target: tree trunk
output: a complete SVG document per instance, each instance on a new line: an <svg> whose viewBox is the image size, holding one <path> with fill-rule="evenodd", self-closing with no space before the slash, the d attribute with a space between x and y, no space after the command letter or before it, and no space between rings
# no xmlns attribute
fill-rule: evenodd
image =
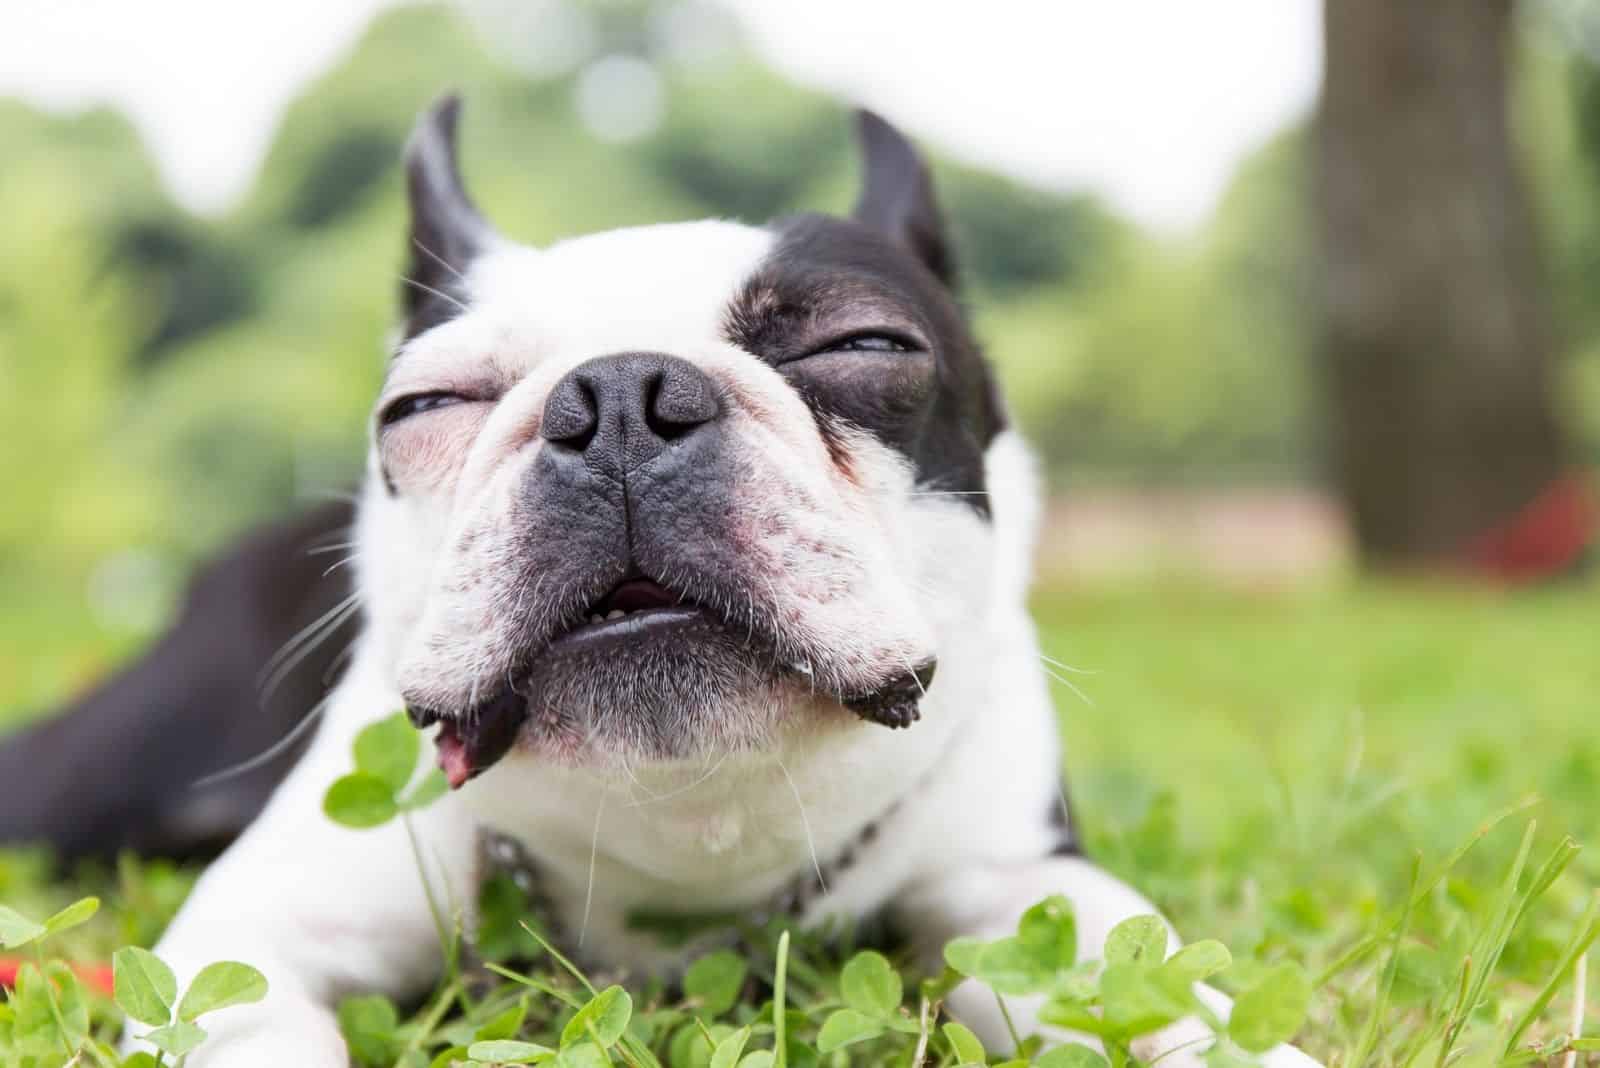
<svg viewBox="0 0 1600 1068"><path fill-rule="evenodd" d="M1317 199L1322 248L1322 350L1335 470L1364 559L1375 566L1428 567L1455 559L1475 537L1509 520L1563 473L1567 453L1552 403L1552 333L1531 218L1512 157L1506 110L1511 0L1326 0L1324 14L1326 73L1318 123Z"/></svg>

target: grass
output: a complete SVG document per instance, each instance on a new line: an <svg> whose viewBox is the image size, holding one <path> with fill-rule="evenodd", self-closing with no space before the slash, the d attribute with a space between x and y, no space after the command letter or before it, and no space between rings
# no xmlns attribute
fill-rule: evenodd
<svg viewBox="0 0 1600 1068"><path fill-rule="evenodd" d="M1238 990L1286 960L1321 979L1299 1041L1311 1052L1348 1064L1436 1064L1443 1033L1456 1035L1450 1063L1500 1065L1506 1041L1528 1016L1521 1044L1552 1041L1572 1028L1571 947L1600 876L1600 589L1584 586L1514 595L1439 587L1382 585L1251 595L1170 584L1145 589L1053 590L1036 603L1047 654L1087 673L1070 676L1088 700L1059 689L1069 780L1092 855L1148 892L1189 937L1219 939L1236 960L1219 982ZM182 897L188 873L127 857L116 871L85 869L67 884L47 881L44 857L0 851L0 900L37 917L87 888L105 894L109 907L89 925L62 938L67 955L100 955L125 942L147 944ZM789 998L804 1011L837 1008L839 956L801 940L789 960ZM746 963L760 977L712 1028L718 1041L757 1019L774 974L773 944L757 938ZM1432 873L1493 814L1528 798L1537 799L1492 830L1431 889L1411 895L1415 872ZM1520 900L1567 836L1592 844L1525 910ZM1389 937L1355 965L1333 970L1352 945L1398 921L1408 898L1403 937ZM910 1052L883 1038L854 1047L858 1062L905 1063ZM566 990L573 980L546 957L523 977ZM508 979L474 1011L504 1010L522 988ZM26 695L0 693L0 710L49 690L29 675ZM639 1011L669 1012L670 999L639 991Z"/></svg>
<svg viewBox="0 0 1600 1068"><path fill-rule="evenodd" d="M1569 836L1594 845L1600 809L1600 597L1591 586L1522 594L1440 588L1376 586L1284 595L1247 595L1167 588L1140 593L1051 593L1040 599L1045 649L1059 660L1097 673L1073 678L1093 703L1061 699L1068 767L1093 854L1152 894L1187 935L1221 938L1240 956L1294 957L1317 973L1381 913L1404 899L1416 855L1436 863L1489 815L1525 797L1539 798L1526 814L1538 820L1535 856ZM1380 1029L1387 1038L1424 1023L1425 998L1453 973L1462 916L1481 908L1517 851L1523 819L1509 820L1473 851L1415 919L1421 938L1409 946ZM1474 1021L1471 1038L1488 1042L1548 969L1600 880L1600 854L1582 853L1510 942L1495 991L1505 999ZM1341 975L1315 999L1304 1044L1324 1054L1352 1048L1374 1007L1377 983L1370 968ZM1551 1014L1545 1036L1565 1027Z"/></svg>

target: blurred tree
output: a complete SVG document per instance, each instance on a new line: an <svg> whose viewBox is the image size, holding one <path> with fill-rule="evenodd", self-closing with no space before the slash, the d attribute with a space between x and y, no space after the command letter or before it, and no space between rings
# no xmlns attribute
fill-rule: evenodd
<svg viewBox="0 0 1600 1068"><path fill-rule="evenodd" d="M1314 478L1317 464L1308 430L1311 395L1308 368L1311 275L1305 189L1306 137L1296 128L1273 140L1244 162L1206 230L1180 243L1155 239L1095 205L1061 199L1052 227L1067 241L1077 218L1078 238L1060 254L1061 278L1045 276L1012 294L1004 283L1032 257L990 264L992 279L975 270L981 298L973 303L1016 416L1057 482L1108 481L1151 484L1286 483ZM953 215L958 234L969 237L964 214ZM973 262L967 240L960 246L965 262Z"/></svg>
<svg viewBox="0 0 1600 1068"><path fill-rule="evenodd" d="M141 279L141 296L150 320L146 336L137 342L134 354L139 365L148 366L169 355L185 342L250 314L253 309L255 280L249 255L218 240L215 234L168 207L154 212L132 214L125 220L117 220L109 229L108 271Z"/></svg>
<svg viewBox="0 0 1600 1068"><path fill-rule="evenodd" d="M308 163L306 172L294 189L287 210L288 222L297 227L308 228L328 225L357 206L372 189L391 174L401 149L402 139L396 132L377 124L351 126L317 147Z"/></svg>
<svg viewBox="0 0 1600 1068"><path fill-rule="evenodd" d="M1552 403L1553 328L1528 208L1512 157L1507 117L1511 0L1328 0L1324 14L1326 73L1319 118L1318 209L1323 256L1321 342L1336 471L1363 553L1372 564L1405 566L1443 561L1529 504L1564 471L1568 449Z"/></svg>
<svg viewBox="0 0 1600 1068"><path fill-rule="evenodd" d="M942 198L957 240L958 263L965 277L981 285L988 297L1012 297L1043 286L1070 285L1081 282L1091 265L1106 258L1117 235L1117 224L1092 196L1069 197L1032 188L997 174L966 169L948 168L949 176L942 184Z"/></svg>
<svg viewBox="0 0 1600 1068"><path fill-rule="evenodd" d="M674 79L674 93L661 130L641 146L649 166L715 214L759 223L802 205L804 191L829 171L853 166L853 144L845 111L809 94L775 92L770 72L748 64L732 71Z"/></svg>

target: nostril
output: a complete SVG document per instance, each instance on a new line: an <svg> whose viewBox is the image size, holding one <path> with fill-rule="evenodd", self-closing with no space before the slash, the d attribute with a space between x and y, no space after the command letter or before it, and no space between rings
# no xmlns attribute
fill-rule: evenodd
<svg viewBox="0 0 1600 1068"><path fill-rule="evenodd" d="M686 368L684 373L673 373L676 368L670 368L653 376L647 384L645 411L646 422L653 433L664 440L671 441L716 418L720 407L710 379L696 368Z"/></svg>
<svg viewBox="0 0 1600 1068"><path fill-rule="evenodd" d="M582 451L587 448L598 430L598 401L589 383L578 378L570 377L560 382L547 400L539 433L547 441Z"/></svg>
<svg viewBox="0 0 1600 1068"><path fill-rule="evenodd" d="M649 429L659 438L670 441L680 436L692 427L675 419L670 402L663 406L663 388L666 375L657 373L650 376L645 383L644 411L645 421Z"/></svg>

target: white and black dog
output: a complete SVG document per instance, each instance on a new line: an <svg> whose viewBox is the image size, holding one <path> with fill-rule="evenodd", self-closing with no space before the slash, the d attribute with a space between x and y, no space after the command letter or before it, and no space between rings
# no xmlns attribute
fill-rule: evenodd
<svg viewBox="0 0 1600 1068"><path fill-rule="evenodd" d="M407 150L412 250L402 334L373 414L369 472L355 516L357 584L366 624L310 748L259 817L204 875L157 950L183 973L222 956L255 963L272 982L266 1002L220 1015L194 1065L342 1067L348 1058L331 1007L355 990L414 995L436 976L441 953L413 853L399 825L353 833L322 815L323 790L347 768L354 734L402 705L431 735L454 792L415 818L422 851L451 901L472 902L482 833L514 839L537 866L557 925L581 936L585 958L639 972L672 971L681 953L628 926L629 912L790 911L798 924L884 912L932 952L955 935L1004 935L1028 906L1055 892L1075 902L1083 955L1097 958L1109 928L1152 905L1082 857L1065 808L1056 722L1025 601L1037 505L1034 472L951 289L951 262L926 169L909 142L878 117L861 115L865 184L852 218L801 215L758 227L719 220L621 229L531 249L497 237L463 191L455 158L456 101L448 98L423 117ZM990 997L958 989L952 1010L998 1047L1006 1034ZM1188 1020L1151 1039L1147 1053L1188 1045L1166 1064L1199 1057L1201 1025ZM1271 1062L1310 1064L1285 1048Z"/></svg>

